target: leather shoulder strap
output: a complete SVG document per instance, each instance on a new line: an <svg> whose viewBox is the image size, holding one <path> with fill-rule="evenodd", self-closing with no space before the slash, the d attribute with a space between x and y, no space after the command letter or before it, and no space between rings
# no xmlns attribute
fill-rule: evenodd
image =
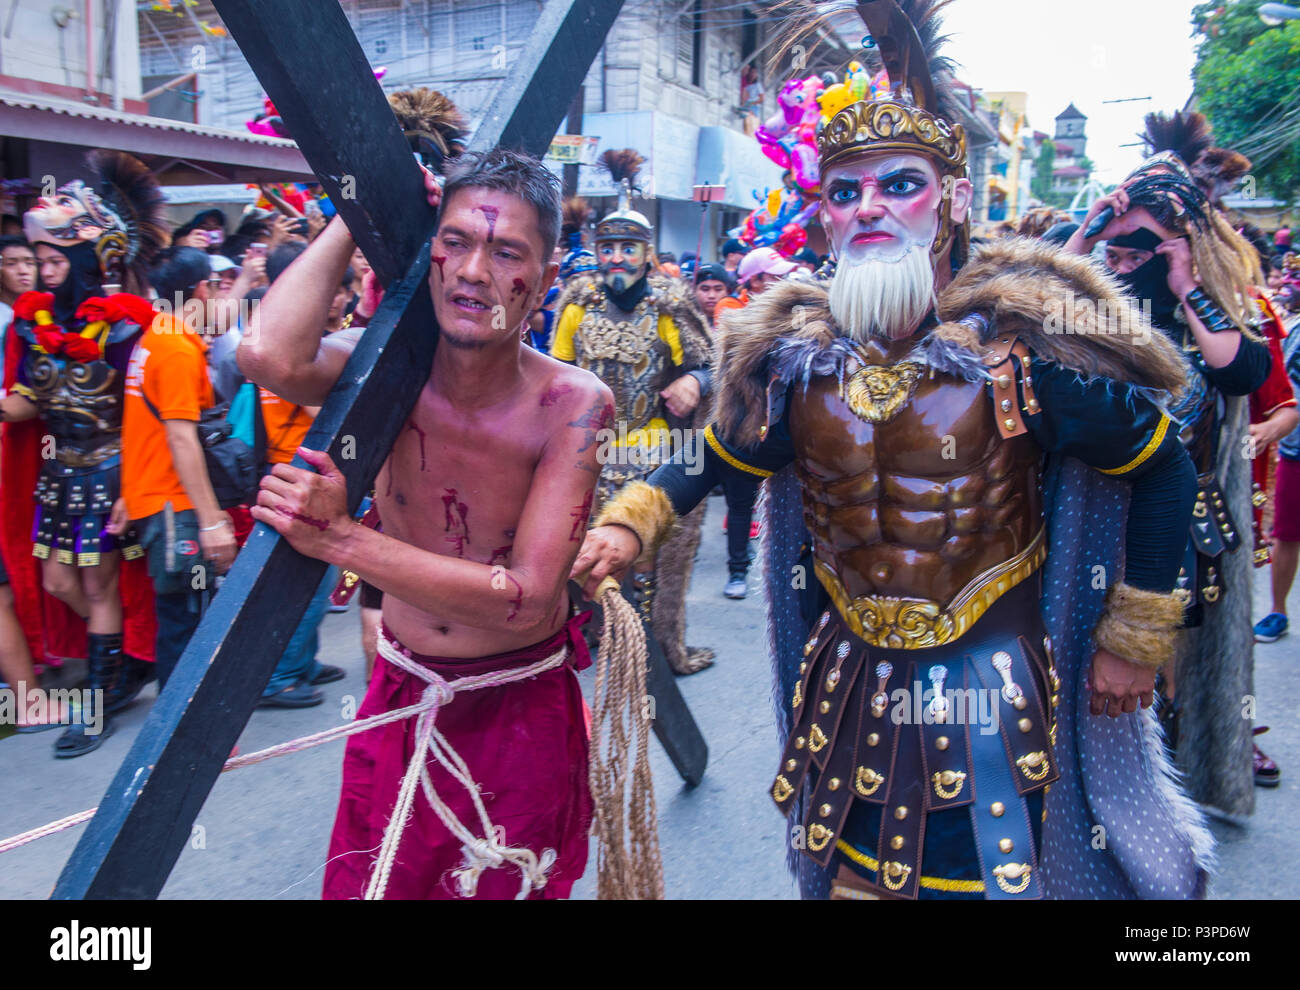
<svg viewBox="0 0 1300 990"><path fill-rule="evenodd" d="M1000 435L1005 439L1028 433L1022 416L1038 414L1040 407L1034 394L1029 350L1017 336L1003 336L990 341L984 357L984 363L990 370L990 385L996 420Z"/></svg>

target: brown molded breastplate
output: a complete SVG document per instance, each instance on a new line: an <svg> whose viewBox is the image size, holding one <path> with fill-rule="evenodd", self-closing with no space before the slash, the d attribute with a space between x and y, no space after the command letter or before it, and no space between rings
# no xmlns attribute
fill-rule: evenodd
<svg viewBox="0 0 1300 990"><path fill-rule="evenodd" d="M60 355L49 355L32 349L25 356L25 369L31 391L43 422L55 440L56 457L60 462L76 467L92 466L119 452L124 379L108 361L77 362Z"/></svg>
<svg viewBox="0 0 1300 990"><path fill-rule="evenodd" d="M1042 561L1042 511L1038 480L1040 449L1029 435L1001 438L988 386L939 373L905 359L916 343L912 340L884 345L875 342L857 348L863 359L846 362L843 387L832 377L819 378L790 392L790 421L807 525L813 535L817 574L846 620L870 644L892 648L925 648L956 640L1001 594L1033 572Z"/></svg>

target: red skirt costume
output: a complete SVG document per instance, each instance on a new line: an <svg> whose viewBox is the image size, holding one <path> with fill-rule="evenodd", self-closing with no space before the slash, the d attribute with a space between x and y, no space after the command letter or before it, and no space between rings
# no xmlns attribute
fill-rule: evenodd
<svg viewBox="0 0 1300 990"><path fill-rule="evenodd" d="M1287 373L1281 349L1281 341L1287 336L1282 320L1268 299L1260 295L1255 298L1261 312L1263 332L1273 361L1269 376L1260 388L1250 395L1250 421L1252 425L1262 423L1279 408L1298 405ZM1262 533L1263 507L1267 501L1269 488L1269 465L1272 458L1272 446L1256 451L1252 466L1253 481L1254 565L1260 568L1271 561L1270 545Z"/></svg>
<svg viewBox="0 0 1300 990"><path fill-rule="evenodd" d="M580 629L590 614L574 617L552 637L531 647L474 661L416 655L397 644L385 626L382 633L407 659L436 672L454 688L457 679L530 666L565 649L565 662L534 677L499 686L457 693L437 713L435 726L465 762L504 845L526 848L547 861L554 857L544 888L531 892L530 899L566 898L585 868L593 809L588 784L588 738L577 672L592 662ZM416 743L416 718L409 718L350 737L344 760L342 790L324 878L324 899L363 898ZM456 872L466 863L461 841L453 836L418 789L384 895L388 899L461 899ZM427 685L381 657L377 657L370 686L357 718L362 719L419 703ZM468 793L441 764L425 756L433 787L462 823L479 835L479 821ZM473 898L510 899L520 895L522 872L508 863L481 873Z"/></svg>

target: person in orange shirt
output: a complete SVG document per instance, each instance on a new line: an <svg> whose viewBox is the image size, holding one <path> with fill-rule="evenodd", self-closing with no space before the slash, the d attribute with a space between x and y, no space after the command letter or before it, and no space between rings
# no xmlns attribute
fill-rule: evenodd
<svg viewBox="0 0 1300 990"><path fill-rule="evenodd" d="M196 429L202 411L216 404L206 362L207 343L183 317L208 300L210 264L205 252L182 246L163 251L149 278L161 301L180 302L179 313L159 313L136 346L127 369L124 406L122 495L127 513L140 534L154 588L157 623L156 662L159 684L164 685L190 638L214 589L214 575L224 574L233 562L237 546L231 519L217 504Z"/></svg>
<svg viewBox="0 0 1300 990"><path fill-rule="evenodd" d="M269 680L259 705L263 707L299 708L319 705L325 700L323 695L315 686L341 680L346 673L337 666L319 663L316 658L319 645L318 629L329 608L329 596L338 581L338 569L332 566L327 571ZM303 443L320 407L294 404L263 388L259 388L260 404L266 441L266 460L268 469L278 464L289 464ZM340 298L337 292L327 322L327 332Z"/></svg>

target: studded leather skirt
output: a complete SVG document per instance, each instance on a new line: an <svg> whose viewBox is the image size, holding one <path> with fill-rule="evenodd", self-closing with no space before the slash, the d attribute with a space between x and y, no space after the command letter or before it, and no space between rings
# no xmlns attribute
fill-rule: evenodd
<svg viewBox="0 0 1300 990"><path fill-rule="evenodd" d="M120 493L121 457L117 455L91 467L75 467L54 459L44 461L34 494L37 505L33 526L33 555L41 559L52 558L61 563L82 567L99 565L103 554L120 549L127 560L143 554L133 529L120 537L107 532L113 506Z"/></svg>
<svg viewBox="0 0 1300 990"><path fill-rule="evenodd" d="M1043 796L1058 774L1051 748L1055 731L1054 705L1059 687L1041 617L1038 575L1006 592L959 641L930 649L896 650L871 647L855 636L833 607L820 617L806 646L801 680L792 699L794 723L771 794L783 812L800 814L794 833L795 845L821 865L840 872L834 893L852 897L855 890L897 898L955 897L1021 899L1039 897L1038 852Z"/></svg>

